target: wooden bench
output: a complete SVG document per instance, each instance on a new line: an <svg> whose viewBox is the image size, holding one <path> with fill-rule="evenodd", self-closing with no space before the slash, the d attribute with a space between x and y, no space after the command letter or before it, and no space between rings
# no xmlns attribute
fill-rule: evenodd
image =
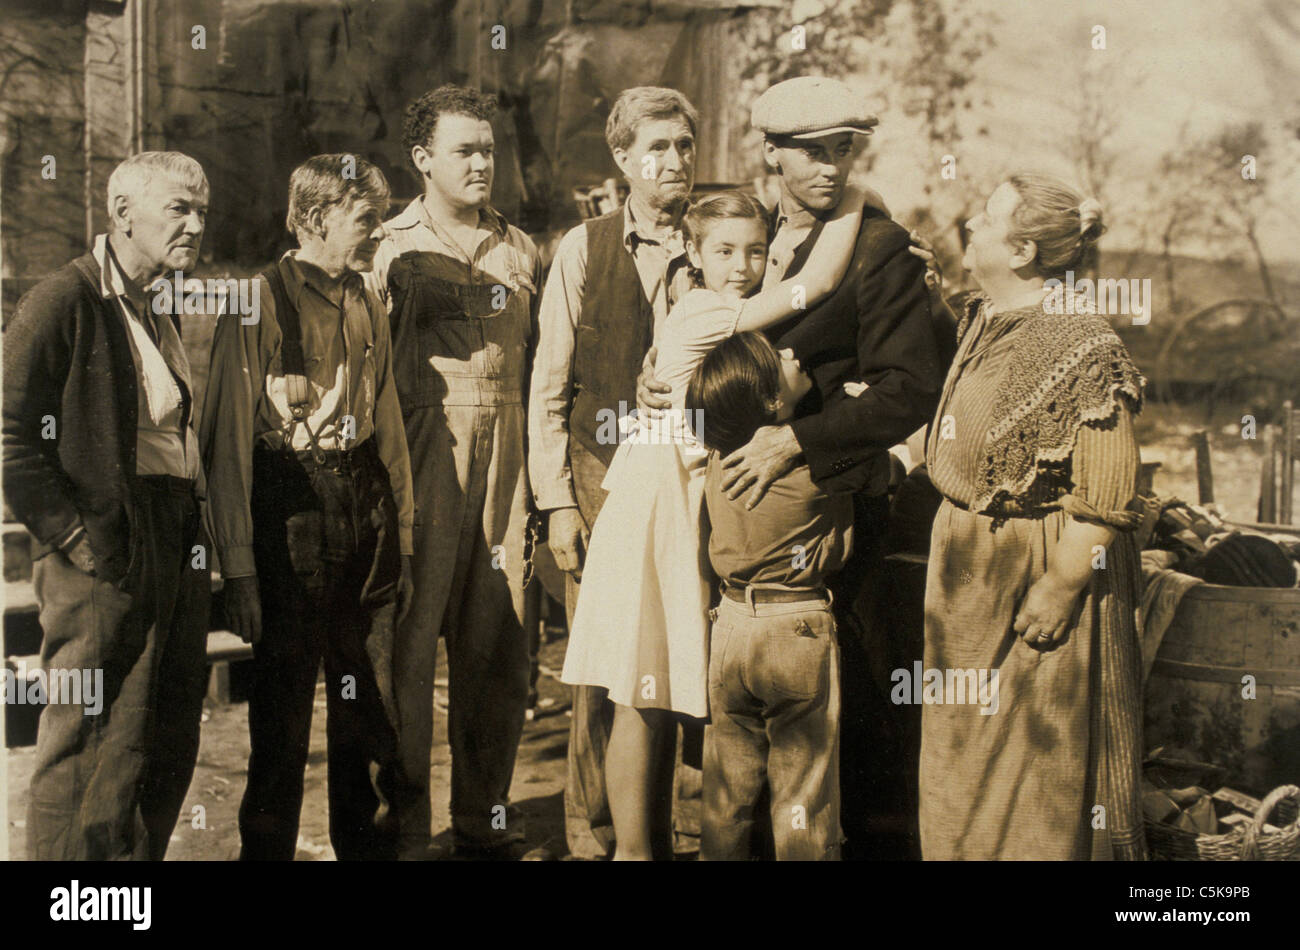
<svg viewBox="0 0 1300 950"><path fill-rule="evenodd" d="M207 659L210 669L207 697L211 703L225 705L232 702L232 690L231 673L233 665L251 659L253 655L253 648L232 632L223 630L214 630L209 632L207 642Z"/></svg>
<svg viewBox="0 0 1300 950"><path fill-rule="evenodd" d="M232 667L253 657L253 648L232 632L223 630L212 630L207 635L206 653L207 663L210 669L207 699L211 704L226 705L232 702ZM14 746L31 745L35 740L35 728L39 707L19 706L11 705L7 710L9 717L21 717L25 720L5 730L12 734ZM29 682L41 667L40 654L6 656L3 662L8 669L24 672ZM6 614L21 607L11 598L6 601ZM34 599L29 609L35 610ZM15 585L11 583L8 587L11 592Z"/></svg>

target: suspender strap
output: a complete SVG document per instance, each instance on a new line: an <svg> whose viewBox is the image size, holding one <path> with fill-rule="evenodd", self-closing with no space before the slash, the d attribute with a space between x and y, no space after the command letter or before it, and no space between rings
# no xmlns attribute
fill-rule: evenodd
<svg viewBox="0 0 1300 950"><path fill-rule="evenodd" d="M313 456L319 462L324 460L324 453L308 421L311 405L309 384L305 374L305 358L303 349L300 315L290 298L278 262L262 274L269 284L275 304L276 315L281 331L281 358L287 398L292 419L285 437L285 447L292 450L294 429L300 422L308 435Z"/></svg>
<svg viewBox="0 0 1300 950"><path fill-rule="evenodd" d="M276 316L282 333L281 356L289 407L295 421L305 421L310 409L310 390L305 373L305 359L302 344L302 334L299 313L290 298L278 262L262 274L269 284L274 301Z"/></svg>

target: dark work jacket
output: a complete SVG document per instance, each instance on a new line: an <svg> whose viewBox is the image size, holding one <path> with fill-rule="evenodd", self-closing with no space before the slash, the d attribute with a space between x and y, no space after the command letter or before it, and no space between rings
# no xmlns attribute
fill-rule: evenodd
<svg viewBox="0 0 1300 950"><path fill-rule="evenodd" d="M3 486L7 504L38 541L35 557L49 552L53 543L80 522L84 524L99 576L114 584L126 577L135 545L132 535L131 479L136 470L137 390L136 372L122 315L101 295L99 269L90 253L55 271L25 295L3 335ZM54 439L42 438L47 418L52 418Z"/></svg>
<svg viewBox="0 0 1300 950"><path fill-rule="evenodd" d="M932 419L955 347L951 329L932 315L924 263L908 251L908 233L879 210L866 207L848 272L832 295L816 306L770 329L767 334L779 348L791 348L817 384L791 425L810 467L811 476L826 490L857 490L869 495L885 495L889 479L888 449ZM801 270L823 226L819 221L795 252L784 277L789 278ZM870 388L857 397L847 395L842 388L846 381L864 381Z"/></svg>
<svg viewBox="0 0 1300 950"><path fill-rule="evenodd" d="M575 393L569 418L569 436L608 467L618 447L613 441L597 442L597 432L603 422L634 410L636 403L636 381L654 334L654 311L647 298L633 258L623 243L624 209L619 209L586 222L587 262L582 305L575 334L572 381Z"/></svg>

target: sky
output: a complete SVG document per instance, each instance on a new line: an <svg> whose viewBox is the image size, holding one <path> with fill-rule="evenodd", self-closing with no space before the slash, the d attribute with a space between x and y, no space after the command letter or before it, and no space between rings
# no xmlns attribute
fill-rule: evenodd
<svg viewBox="0 0 1300 950"><path fill-rule="evenodd" d="M1261 220L1260 237L1266 254L1273 260L1300 262L1300 100L1300 1L1282 0L939 0L955 20L970 13L993 37L974 69L974 109L962 119L963 138L956 152L958 172L982 180L1019 168L1041 169L1074 178L1067 137L1077 125L1077 79L1085 67L1098 71L1114 106L1116 159L1110 219L1123 225L1124 205L1133 208L1145 189L1160 156L1175 145L1184 126L1192 136L1214 132L1226 123L1261 122L1277 151L1258 165L1258 184L1267 190L1269 207ZM912 122L886 110L873 145L882 151L872 178L891 205L901 209L922 201L921 185L936 187L937 173L917 175L918 154L904 140L916 138ZM1133 228L1120 226L1107 238L1112 247L1135 244ZM1105 27L1105 50L1092 48L1095 26ZM970 134L983 126L986 136Z"/></svg>

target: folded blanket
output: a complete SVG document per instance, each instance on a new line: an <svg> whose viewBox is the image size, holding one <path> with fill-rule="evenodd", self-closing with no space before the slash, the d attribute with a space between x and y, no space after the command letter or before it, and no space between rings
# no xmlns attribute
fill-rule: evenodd
<svg viewBox="0 0 1300 950"><path fill-rule="evenodd" d="M1158 551L1143 551L1142 556L1143 594L1137 613L1137 619L1142 645L1143 683L1148 677L1163 638L1184 595L1192 588L1203 583L1201 579L1172 570L1167 566L1177 558L1172 552Z"/></svg>

